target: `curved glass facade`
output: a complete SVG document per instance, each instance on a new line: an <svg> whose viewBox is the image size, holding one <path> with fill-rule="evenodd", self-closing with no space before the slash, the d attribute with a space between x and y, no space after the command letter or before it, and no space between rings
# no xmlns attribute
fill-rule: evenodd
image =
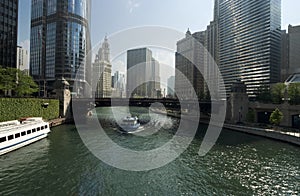
<svg viewBox="0 0 300 196"><path fill-rule="evenodd" d="M69 13L77 15L82 17L83 18L87 19L88 17L87 9L88 1L86 0L68 0L68 11Z"/></svg>
<svg viewBox="0 0 300 196"><path fill-rule="evenodd" d="M89 30L89 12L88 12L90 0L32 0L32 8L33 12L31 24L31 35L32 45L31 49L33 52L31 53L30 74L37 80L41 80L47 83L46 85L48 89L52 89L52 84L58 79L65 78L72 86L77 79L81 83L87 83L87 78L91 78L87 75L88 71L87 66L86 57L90 45ZM42 67L41 72L38 72L40 63Z"/></svg>
<svg viewBox="0 0 300 196"><path fill-rule="evenodd" d="M280 72L279 68L280 62L280 49L281 23L281 0L218 0L217 10L218 16L217 16L219 32L220 68L225 82L226 88L229 92L231 86L237 79L241 79L247 86L247 91L250 96L254 96L258 88L262 85L267 85L280 81Z"/></svg>

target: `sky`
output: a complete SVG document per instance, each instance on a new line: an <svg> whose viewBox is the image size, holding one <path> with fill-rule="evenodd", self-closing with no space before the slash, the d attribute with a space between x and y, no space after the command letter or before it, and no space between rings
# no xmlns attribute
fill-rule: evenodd
<svg viewBox="0 0 300 196"><path fill-rule="evenodd" d="M161 26L174 29L184 33L185 33L189 27L192 32L205 30L210 21L213 20L213 8L214 0L92 0L91 22L92 44L94 46L100 43L103 39L105 35L110 35L128 28L150 25ZM19 11L19 25L18 44L27 49L30 47L30 24L31 0L20 0ZM282 29L287 29L288 24L296 25L300 25L300 16L299 12L300 2L299 0L282 0ZM161 63L174 63L174 54L172 58L158 59L160 61L164 61ZM119 61L119 65L113 66L113 69L118 69L117 66L124 66L124 61L123 63ZM159 58L159 54L155 57Z"/></svg>
<svg viewBox="0 0 300 196"><path fill-rule="evenodd" d="M169 27L184 32L189 28L193 31L205 30L206 27L213 18L213 0L132 0L92 0L92 40L93 44L100 42L107 33L109 35L127 28L148 25L155 25ZM30 32L30 24L31 0L20 0L19 25L19 29L18 44L29 44ZM300 15L299 13L300 1L296 0L282 0L282 28L286 29L289 24L296 25L300 25Z"/></svg>

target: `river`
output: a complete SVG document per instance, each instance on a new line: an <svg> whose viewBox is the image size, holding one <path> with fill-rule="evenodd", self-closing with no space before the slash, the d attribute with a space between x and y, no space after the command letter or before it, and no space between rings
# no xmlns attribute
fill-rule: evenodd
<svg viewBox="0 0 300 196"><path fill-rule="evenodd" d="M206 156L201 157L197 154L202 141L206 126L200 125L196 136L187 150L174 161L160 168L148 171L136 172L121 170L108 165L96 158L87 148L82 141L74 125L64 125L52 129L50 136L46 139L40 141L23 148L0 157L0 195L256 195L260 194L269 195L300 195L300 151L299 147L259 137L231 131L224 129L221 134L216 145ZM104 121L106 134L114 141L125 148L151 149L161 145L173 137L178 119L168 118L172 126L144 138L119 133L110 121L112 116L109 108L98 108L97 113L99 118Z"/></svg>

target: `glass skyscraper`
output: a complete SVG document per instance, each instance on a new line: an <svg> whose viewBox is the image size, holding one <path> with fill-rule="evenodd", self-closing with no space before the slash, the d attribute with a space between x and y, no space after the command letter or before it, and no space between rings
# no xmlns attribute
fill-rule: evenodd
<svg viewBox="0 0 300 196"><path fill-rule="evenodd" d="M219 41L218 51L219 49L219 66L226 86L226 90L229 91L232 85L236 80L241 79L247 86L247 91L250 97L255 95L260 86L278 82L280 81L280 62L281 24L281 0L215 0L215 19L218 26Z"/></svg>
<svg viewBox="0 0 300 196"><path fill-rule="evenodd" d="M12 67L16 68L17 64L16 65L17 55L17 40L18 18L18 0L0 0L0 66L5 67Z"/></svg>
<svg viewBox="0 0 300 196"><path fill-rule="evenodd" d="M46 94L53 89L53 85L56 80L63 77L71 84L71 90L78 94L82 94L86 84L90 82L91 76L90 65L89 58L86 58L91 46L90 45L89 26L90 0L32 0L31 27L31 44L30 67L30 73L38 83L40 87L40 92L45 92L41 94ZM75 81L80 82L80 84L77 89L72 89L73 86Z"/></svg>

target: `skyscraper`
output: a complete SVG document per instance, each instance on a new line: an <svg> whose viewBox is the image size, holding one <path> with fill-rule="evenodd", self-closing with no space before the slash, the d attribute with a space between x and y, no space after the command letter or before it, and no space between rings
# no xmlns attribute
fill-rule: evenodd
<svg viewBox="0 0 300 196"><path fill-rule="evenodd" d="M40 89L40 95L45 94L53 89L53 85L54 81L63 77L70 83L72 92L78 95L83 94L87 83L91 83L91 70L90 59L88 55L91 46L90 43L89 28L90 0L32 0L31 27L31 43L30 66L30 73L39 85ZM74 85L75 82L80 83L75 90Z"/></svg>
<svg viewBox="0 0 300 196"><path fill-rule="evenodd" d="M17 48L17 68L23 71L24 70L28 70L28 51L25 49L19 46Z"/></svg>
<svg viewBox="0 0 300 196"><path fill-rule="evenodd" d="M290 76L297 73L300 73L300 26L295 26L289 25L287 34L286 31L283 31L282 36L282 71L282 81L284 81Z"/></svg>
<svg viewBox="0 0 300 196"><path fill-rule="evenodd" d="M206 34L206 31L197 32L193 34L188 30L186 33L186 37L181 40L177 41L177 49L175 61L175 65L176 69L175 74L175 90L178 95L183 98L186 99L202 98L204 95L204 79L202 75L204 72L204 63L205 63L204 59L205 55L204 46ZM188 85L185 81L183 77L189 80L192 86ZM193 91L194 89L198 97L194 97Z"/></svg>
<svg viewBox="0 0 300 196"><path fill-rule="evenodd" d="M152 51L147 48L140 48L138 49L128 50L127 53L127 89L126 96L129 97L133 96L144 97L157 97L155 96L160 87L159 64L152 56ZM130 93L127 92L132 92Z"/></svg>
<svg viewBox="0 0 300 196"><path fill-rule="evenodd" d="M236 80L241 79L247 86L247 92L251 97L255 96L258 88L263 85L279 82L280 78L280 50L281 28L281 0L215 0L215 20L218 26L219 42L219 65L225 84L227 92L230 90L231 86Z"/></svg>
<svg viewBox="0 0 300 196"><path fill-rule="evenodd" d="M18 20L18 0L1 0L0 3L0 66L5 67L11 67L16 68L17 64L16 62L17 58L17 42Z"/></svg>
<svg viewBox="0 0 300 196"><path fill-rule="evenodd" d="M126 93L125 88L126 90L126 79L125 74L121 73L118 71L116 71L112 77L113 87L112 97L117 98L121 98L125 97Z"/></svg>
<svg viewBox="0 0 300 196"><path fill-rule="evenodd" d="M174 94L175 88L175 76L172 76L168 78L167 83L168 87L167 88L167 95L171 97L173 97L175 93Z"/></svg>
<svg viewBox="0 0 300 196"><path fill-rule="evenodd" d="M110 49L107 37L105 37L105 39L103 43L101 48L99 49L98 54L93 65L93 68L94 80L97 81L97 85L95 90L95 97L98 98L106 98L111 97L112 93L112 79L111 74L112 70L112 66L110 62Z"/></svg>

